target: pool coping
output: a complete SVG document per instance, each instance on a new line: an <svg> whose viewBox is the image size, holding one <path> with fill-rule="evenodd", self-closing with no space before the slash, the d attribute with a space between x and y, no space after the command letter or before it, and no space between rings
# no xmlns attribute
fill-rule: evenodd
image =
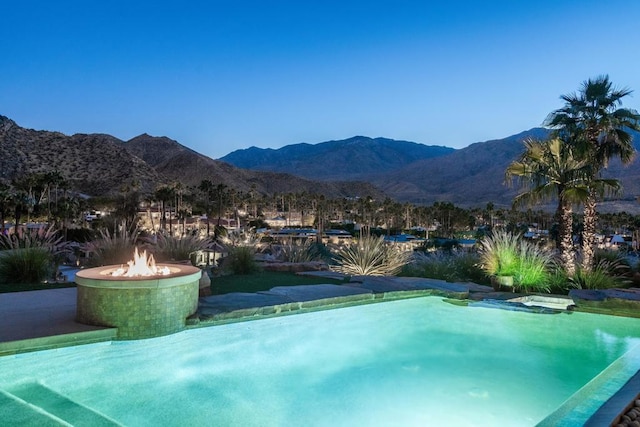
<svg viewBox="0 0 640 427"><path fill-rule="evenodd" d="M640 397L640 370L636 374L631 377L623 387L603 404L589 419L584 427L596 427L604 425L615 425L619 423L621 418L630 408L634 406L634 401Z"/></svg>
<svg viewBox="0 0 640 427"><path fill-rule="evenodd" d="M278 303L239 307L227 306L226 309L213 314L204 316L200 309L211 297L200 297L198 313L187 320L185 329L190 329L324 310L403 299L432 296L450 299L462 305L475 301L503 301L508 308L508 300L518 296L514 293L495 293L490 287L469 283L452 283L434 279L412 278L397 278L361 276L352 278L350 282L340 285L305 285L286 287L275 287L268 291L249 294L256 298L271 298ZM72 346L117 340L117 328L93 328L87 331L87 326L78 324L73 317L64 321L77 324L77 328L74 332L51 333L36 337L3 341L0 332L0 356ZM594 415L598 414L595 425L603 425L602 421L608 419L607 424L619 417L640 389L640 370L635 375L598 409ZM16 293L31 300L39 298L54 305L57 299L49 297L55 292L62 293L60 289L22 292ZM75 306L76 288L64 288L65 308L68 312L71 296ZM297 292L302 289L325 291L313 297ZM50 320L36 316L34 324ZM0 298L5 297L13 294L0 294ZM17 312L21 307L13 307L13 311ZM33 316L35 312L29 312L26 316ZM335 294L346 290L347 294ZM0 313L4 309L0 303ZM225 298L225 295L212 297ZM552 297L569 298L554 295ZM58 316L54 321L61 321ZM614 313L599 313L609 315Z"/></svg>

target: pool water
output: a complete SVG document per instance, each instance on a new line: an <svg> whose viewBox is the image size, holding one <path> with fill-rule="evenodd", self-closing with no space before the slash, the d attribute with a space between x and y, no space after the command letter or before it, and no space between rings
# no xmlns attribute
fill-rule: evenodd
<svg viewBox="0 0 640 427"><path fill-rule="evenodd" d="M534 426L621 356L640 343L640 319L635 319L579 313L540 314L481 307L459 307L428 297L366 305L188 330L171 336L143 340L102 343L0 357L0 390L39 407L43 390L126 426L189 425L251 426L282 426L286 425L337 426L511 425Z"/></svg>

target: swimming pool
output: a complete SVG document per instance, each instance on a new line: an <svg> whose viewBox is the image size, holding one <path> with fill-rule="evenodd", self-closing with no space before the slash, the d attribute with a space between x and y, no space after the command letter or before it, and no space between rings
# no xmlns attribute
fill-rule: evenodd
<svg viewBox="0 0 640 427"><path fill-rule="evenodd" d="M171 336L135 341L116 341L0 357L0 417L10 413L10 399L28 402L65 417L69 405L86 409L88 418L102 413L104 419L129 426L174 425L271 426L294 425L330 426L375 425L535 425L620 357L640 343L640 320L580 313L538 314L481 307L460 307L445 303L435 296L366 305L188 330ZM82 417L82 410L75 409L73 416Z"/></svg>

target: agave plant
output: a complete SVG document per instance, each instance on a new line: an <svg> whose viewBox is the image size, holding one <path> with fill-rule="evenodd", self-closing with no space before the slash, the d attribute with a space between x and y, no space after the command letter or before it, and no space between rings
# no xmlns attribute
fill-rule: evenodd
<svg viewBox="0 0 640 427"><path fill-rule="evenodd" d="M332 267L337 271L347 275L360 275L383 276L395 275L401 270L403 266L409 262L412 253L399 250L396 246L390 245L385 242L383 237L367 236L361 236L357 241L340 249L334 259L337 265Z"/></svg>

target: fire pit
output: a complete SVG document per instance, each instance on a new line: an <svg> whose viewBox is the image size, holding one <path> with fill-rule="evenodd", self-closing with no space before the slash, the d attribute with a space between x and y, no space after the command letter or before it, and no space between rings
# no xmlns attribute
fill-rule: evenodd
<svg viewBox="0 0 640 427"><path fill-rule="evenodd" d="M200 269L189 265L172 265L156 266L152 256L147 258L146 251L140 255L136 247L133 260L128 262L128 266L117 266L113 265L82 270L76 273L77 295L77 309L76 318L78 322L93 325L112 327L118 327L118 339L134 339L147 338L170 334L181 330L185 327L186 318L196 312L198 301L199 280L202 274Z"/></svg>

